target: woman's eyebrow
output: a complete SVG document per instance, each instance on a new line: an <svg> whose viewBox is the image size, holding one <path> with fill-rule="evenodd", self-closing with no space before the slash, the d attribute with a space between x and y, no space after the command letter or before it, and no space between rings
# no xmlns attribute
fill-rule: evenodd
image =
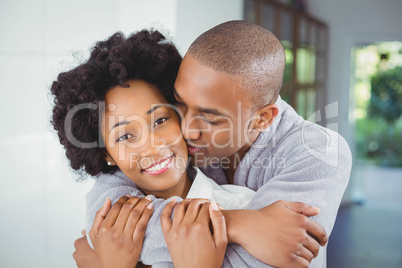
<svg viewBox="0 0 402 268"><path fill-rule="evenodd" d="M157 109L163 106L164 105L155 105L155 106L150 109L150 110L145 113L148 115L149 115L155 111Z"/></svg>
<svg viewBox="0 0 402 268"><path fill-rule="evenodd" d="M122 121L120 122L119 122L115 124L110 128L109 133L113 130L112 129L122 125L126 125L130 123L127 121ZM157 109L163 106L161 105L156 105L146 112L147 115L149 115Z"/></svg>
<svg viewBox="0 0 402 268"><path fill-rule="evenodd" d="M109 134L112 130L112 129L122 125L126 125L130 123L127 121L122 121L120 122L119 122L113 125L109 131Z"/></svg>

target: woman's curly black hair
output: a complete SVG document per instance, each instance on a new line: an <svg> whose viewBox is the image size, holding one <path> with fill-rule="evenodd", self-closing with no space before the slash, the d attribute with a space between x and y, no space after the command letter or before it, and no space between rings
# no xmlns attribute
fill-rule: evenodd
<svg viewBox="0 0 402 268"><path fill-rule="evenodd" d="M182 58L174 45L165 38L163 34L155 30L142 30L126 38L122 33L118 32L114 34L106 40L98 42L92 49L89 60L70 71L60 73L51 86L51 92L54 96L53 116L51 122L58 134L60 142L66 148L66 155L70 162L71 167L79 173L83 171L93 176L103 173L112 173L118 168L115 166L108 166L105 160L106 149L99 145L104 142L98 140L100 136L99 119L99 102L104 101L108 91L117 86L128 87L128 80L138 79L145 81L157 87L169 102L173 102L173 86ZM98 109L79 109L70 120L68 117L69 111L80 104L90 104ZM72 135L79 143L73 142L65 127L66 118L68 120ZM82 145L94 142L98 145L87 148Z"/></svg>

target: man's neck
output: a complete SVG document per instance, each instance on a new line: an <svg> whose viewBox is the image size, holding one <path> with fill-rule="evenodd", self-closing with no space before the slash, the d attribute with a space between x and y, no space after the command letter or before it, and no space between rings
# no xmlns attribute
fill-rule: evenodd
<svg viewBox="0 0 402 268"><path fill-rule="evenodd" d="M236 170L239 165L241 161L244 157L245 155L251 147L252 146L244 146L234 154L228 157L224 160L221 160L221 166L227 179L228 183L233 184Z"/></svg>
<svg viewBox="0 0 402 268"><path fill-rule="evenodd" d="M223 169L223 171L225 175L226 179L228 183L229 184L233 184L234 180L235 171L237 170L233 169L235 170L231 169Z"/></svg>
<svg viewBox="0 0 402 268"><path fill-rule="evenodd" d="M248 143L246 143L235 153L234 154L224 158L220 160L220 165L222 168L224 172L226 179L228 183L233 184L236 170L244 156L248 152L252 145L257 139L260 134L260 132L256 132L254 131L248 135Z"/></svg>

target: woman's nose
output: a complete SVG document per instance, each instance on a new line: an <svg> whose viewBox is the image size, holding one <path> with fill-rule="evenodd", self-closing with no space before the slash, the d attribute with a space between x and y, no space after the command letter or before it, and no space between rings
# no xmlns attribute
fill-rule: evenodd
<svg viewBox="0 0 402 268"><path fill-rule="evenodd" d="M148 139L149 139L147 143L144 145L143 149L140 154L141 154L142 157L146 157L159 155L160 150L167 146L165 145L167 144L163 137L160 135L151 132Z"/></svg>

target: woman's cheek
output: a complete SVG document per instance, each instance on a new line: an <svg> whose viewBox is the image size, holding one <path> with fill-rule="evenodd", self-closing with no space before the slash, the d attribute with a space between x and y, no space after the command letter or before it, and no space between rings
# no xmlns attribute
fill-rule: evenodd
<svg viewBox="0 0 402 268"><path fill-rule="evenodd" d="M183 139L182 136L180 128L180 126L173 126L175 127L168 128L165 130L163 134L162 134L165 139L165 143L169 146L175 146Z"/></svg>

